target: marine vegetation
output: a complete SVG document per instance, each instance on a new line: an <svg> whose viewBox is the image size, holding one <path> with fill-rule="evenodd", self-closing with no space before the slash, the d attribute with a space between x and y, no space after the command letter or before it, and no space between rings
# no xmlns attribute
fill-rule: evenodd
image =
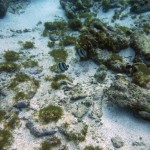
<svg viewBox="0 0 150 150"><path fill-rule="evenodd" d="M23 92L17 92L13 98L15 101L23 100L27 99L27 95Z"/></svg>
<svg viewBox="0 0 150 150"><path fill-rule="evenodd" d="M34 78L29 77L27 74L23 73L20 73L16 74L15 78L13 78L9 86L10 89L14 89L19 83L28 81L32 81L32 85L33 83L38 89L39 85L39 81L34 79Z"/></svg>
<svg viewBox="0 0 150 150"><path fill-rule="evenodd" d="M70 19L68 22L68 26L71 30L76 31L80 30L82 26L82 22L78 19Z"/></svg>
<svg viewBox="0 0 150 150"><path fill-rule="evenodd" d="M114 53L112 53L108 59L108 61L118 61L122 62L123 60L124 59L120 56Z"/></svg>
<svg viewBox="0 0 150 150"><path fill-rule="evenodd" d="M150 76L149 78L150 72L150 68L145 65L146 64L140 63L135 63L134 66L136 68L136 72L133 74L133 78L132 82L142 87L145 87L148 83L149 81L150 83Z"/></svg>
<svg viewBox="0 0 150 150"><path fill-rule="evenodd" d="M38 61L30 60L28 61L26 61L22 63L23 67L27 68L31 67L32 68L37 66L38 68L39 64L38 66Z"/></svg>
<svg viewBox="0 0 150 150"><path fill-rule="evenodd" d="M35 47L33 42L29 41L27 41L22 44L22 45L24 49L31 49Z"/></svg>
<svg viewBox="0 0 150 150"><path fill-rule="evenodd" d="M63 74L58 74L60 75L55 75L52 79L51 87L56 90L59 89L60 89L61 85L59 81L62 80L70 80L67 76Z"/></svg>
<svg viewBox="0 0 150 150"><path fill-rule="evenodd" d="M146 34L150 34L150 23L144 23L143 25L143 29Z"/></svg>
<svg viewBox="0 0 150 150"><path fill-rule="evenodd" d="M5 52L4 57L6 61L15 61L19 59L19 53L16 52L11 50L9 50Z"/></svg>
<svg viewBox="0 0 150 150"><path fill-rule="evenodd" d="M4 119L6 112L5 111L0 109L0 122Z"/></svg>
<svg viewBox="0 0 150 150"><path fill-rule="evenodd" d="M11 115L10 117L4 125L5 127L5 129L9 129L12 130L16 128L16 126L18 126L20 121L17 115L15 114Z"/></svg>
<svg viewBox="0 0 150 150"><path fill-rule="evenodd" d="M68 141L72 141L76 143L77 142L83 142L85 140L88 129L88 126L87 125L83 125L85 126L81 129L80 133L76 133L72 131L68 132L62 132L64 131L61 132L65 137Z"/></svg>
<svg viewBox="0 0 150 150"><path fill-rule="evenodd" d="M51 30L49 31L56 30L65 30L67 26L67 24L64 20L60 20L60 21L49 22L45 22L44 27L45 25L45 30Z"/></svg>
<svg viewBox="0 0 150 150"><path fill-rule="evenodd" d="M19 70L20 68L20 66L12 62L1 62L0 65L0 71L3 71L9 73L15 72Z"/></svg>
<svg viewBox="0 0 150 150"><path fill-rule="evenodd" d="M63 114L63 111L61 107L52 105L48 105L47 107L42 108L39 112L39 118L41 122L42 120L42 122L47 124L51 122L56 122L60 119Z"/></svg>
<svg viewBox="0 0 150 150"><path fill-rule="evenodd" d="M91 145L87 146L82 150L101 150L103 149L97 146L95 147Z"/></svg>
<svg viewBox="0 0 150 150"><path fill-rule="evenodd" d="M68 58L68 53L63 49L54 49L48 53L53 57L55 62L66 62L67 56Z"/></svg>
<svg viewBox="0 0 150 150"><path fill-rule="evenodd" d="M60 41L59 45L62 46L67 46L74 45L76 42L76 38L72 36L66 36Z"/></svg>
<svg viewBox="0 0 150 150"><path fill-rule="evenodd" d="M5 129L4 130L0 129L0 148L1 150L8 149L11 144L13 140L13 136L12 136L11 132Z"/></svg>
<svg viewBox="0 0 150 150"><path fill-rule="evenodd" d="M61 139L57 138L59 137L53 136L53 137L49 139L51 140L46 140L41 143L41 147L40 150L52 150L53 147L57 147L57 146L61 145Z"/></svg>

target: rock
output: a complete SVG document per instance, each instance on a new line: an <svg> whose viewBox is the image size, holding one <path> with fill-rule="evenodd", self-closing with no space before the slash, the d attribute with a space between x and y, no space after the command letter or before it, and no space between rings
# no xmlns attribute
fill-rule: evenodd
<svg viewBox="0 0 150 150"><path fill-rule="evenodd" d="M139 0L133 0L129 3L131 3L131 7L130 11L136 13L142 13L148 11L150 11L150 0L141 0L143 1Z"/></svg>
<svg viewBox="0 0 150 150"><path fill-rule="evenodd" d="M107 95L108 99L109 100L123 108L128 108L136 112L143 118L147 120L150 120L150 94L148 90L140 87L133 83L131 83L125 79L117 79L111 84L110 88L109 88L105 91L105 95Z"/></svg>
<svg viewBox="0 0 150 150"><path fill-rule="evenodd" d="M86 98L87 96L86 92L82 89L80 84L78 84L74 86L69 93L70 97L71 102L72 101L75 101Z"/></svg>
<svg viewBox="0 0 150 150"><path fill-rule="evenodd" d="M115 137L111 138L111 141L113 145L115 148L119 148L123 147L124 143L121 138L117 136L118 137Z"/></svg>
<svg viewBox="0 0 150 150"><path fill-rule="evenodd" d="M87 1L79 0L74 1L70 0L60 0L60 3L62 7L65 11L65 13L69 20L70 19L77 18L78 13L82 11L86 12L86 11L90 10L87 8L90 8L92 5L92 1L88 1L88 4Z"/></svg>
<svg viewBox="0 0 150 150"><path fill-rule="evenodd" d="M40 137L53 135L58 131L52 130L42 129L38 129L35 127L34 126L33 122L32 121L28 121L26 124L26 126L30 131L30 133L36 137Z"/></svg>
<svg viewBox="0 0 150 150"><path fill-rule="evenodd" d="M145 57L145 60L150 61L150 36L147 36L143 34L139 33L134 33L131 38L131 47L136 50L136 52L137 54L142 56Z"/></svg>
<svg viewBox="0 0 150 150"><path fill-rule="evenodd" d="M100 101L95 101L92 106L91 110L88 116L88 117L93 119L100 120L100 119L102 116L103 115L102 110L102 99L98 100Z"/></svg>
<svg viewBox="0 0 150 150"><path fill-rule="evenodd" d="M79 103L81 104L78 104L76 111L77 112L73 112L73 115L78 118L81 118L86 115L89 109L85 104Z"/></svg>
<svg viewBox="0 0 150 150"><path fill-rule="evenodd" d="M4 17L6 14L8 7L8 5L9 1L7 0L0 0L0 18Z"/></svg>
<svg viewBox="0 0 150 150"><path fill-rule="evenodd" d="M19 101L13 106L16 108L20 109L27 108L29 105L29 101L21 100L23 101Z"/></svg>
<svg viewBox="0 0 150 150"><path fill-rule="evenodd" d="M97 70L94 76L97 82L102 83L103 83L103 82L105 79L107 75L107 69L104 65L100 65L100 66Z"/></svg>

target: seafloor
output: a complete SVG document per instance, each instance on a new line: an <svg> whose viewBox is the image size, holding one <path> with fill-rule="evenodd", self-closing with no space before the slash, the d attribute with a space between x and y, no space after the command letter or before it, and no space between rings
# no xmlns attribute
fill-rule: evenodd
<svg viewBox="0 0 150 150"><path fill-rule="evenodd" d="M86 150L150 150L150 0L79 0L12 0L8 1L0 0L0 106L0 150ZM64 72L56 72L58 62L65 62L70 68ZM86 51L86 56L82 58L77 54L76 50L81 50ZM4 14L2 10L7 10Z"/></svg>

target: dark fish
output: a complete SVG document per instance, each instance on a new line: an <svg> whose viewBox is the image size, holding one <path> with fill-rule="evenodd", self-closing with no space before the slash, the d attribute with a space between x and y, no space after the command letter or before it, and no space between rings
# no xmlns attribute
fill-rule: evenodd
<svg viewBox="0 0 150 150"><path fill-rule="evenodd" d="M85 50L81 49L77 49L76 51L76 55L77 55L82 58L86 58L87 56L87 52Z"/></svg>
<svg viewBox="0 0 150 150"><path fill-rule="evenodd" d="M59 62L58 66L57 67L58 71L62 71L63 72L67 70L68 70L69 66L70 65L67 65L63 62Z"/></svg>

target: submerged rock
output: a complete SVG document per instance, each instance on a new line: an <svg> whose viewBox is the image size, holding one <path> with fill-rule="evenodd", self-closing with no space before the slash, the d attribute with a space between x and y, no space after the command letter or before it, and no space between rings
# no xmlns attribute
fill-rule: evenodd
<svg viewBox="0 0 150 150"><path fill-rule="evenodd" d="M23 101L19 101L13 106L16 108L20 109L27 108L29 105L29 101L27 101L21 100Z"/></svg>
<svg viewBox="0 0 150 150"><path fill-rule="evenodd" d="M107 69L104 65L100 65L100 66L97 70L94 76L97 81L97 82L102 83L103 83L103 82L105 79L107 75Z"/></svg>
<svg viewBox="0 0 150 150"><path fill-rule="evenodd" d="M30 131L30 133L36 137L40 137L53 135L58 131L52 130L42 129L38 129L35 127L34 126L33 122L32 121L28 121L26 124L26 126Z"/></svg>
<svg viewBox="0 0 150 150"><path fill-rule="evenodd" d="M8 2L10 1L6 0L0 0L0 18L5 16L8 8Z"/></svg>
<svg viewBox="0 0 150 150"><path fill-rule="evenodd" d="M150 61L150 37L140 33L134 33L131 38L131 47L136 50L137 54L144 56L147 61Z"/></svg>
<svg viewBox="0 0 150 150"><path fill-rule="evenodd" d="M121 79L116 79L112 84L106 91L105 94L107 95L108 99L109 100L123 108L128 108L138 113L141 117L145 119L150 120L150 95L149 91L146 90L148 89L144 89L138 86L133 83L130 83L129 81Z"/></svg>
<svg viewBox="0 0 150 150"><path fill-rule="evenodd" d="M119 148L123 147L124 143L121 138L122 137L117 137L119 136L111 138L111 141L113 145L115 148Z"/></svg>

